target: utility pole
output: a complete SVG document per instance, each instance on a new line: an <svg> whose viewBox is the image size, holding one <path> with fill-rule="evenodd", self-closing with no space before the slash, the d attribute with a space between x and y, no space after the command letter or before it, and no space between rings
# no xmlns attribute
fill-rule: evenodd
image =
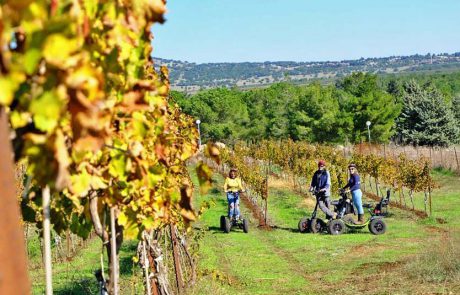
<svg viewBox="0 0 460 295"><path fill-rule="evenodd" d="M370 132L370 128L371 122L369 121L367 121L366 124L368 132L368 141L370 145L371 139Z"/></svg>

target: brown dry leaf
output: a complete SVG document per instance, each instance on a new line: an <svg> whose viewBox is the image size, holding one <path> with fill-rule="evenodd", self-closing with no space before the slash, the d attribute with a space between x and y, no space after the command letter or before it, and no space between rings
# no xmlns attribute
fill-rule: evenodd
<svg viewBox="0 0 460 295"><path fill-rule="evenodd" d="M220 152L218 148L215 143L208 143L206 146L205 152L205 156L210 158L219 165L221 160L220 157Z"/></svg>
<svg viewBox="0 0 460 295"><path fill-rule="evenodd" d="M185 220L187 222L195 220L195 213L192 206L193 189L190 183L187 179L184 179L180 190L181 198L179 205L181 209L181 214Z"/></svg>
<svg viewBox="0 0 460 295"><path fill-rule="evenodd" d="M93 151L93 152L97 151L101 149L104 143L104 142L103 138L99 137L91 136L86 136L78 139L74 145L74 149L78 151Z"/></svg>
<svg viewBox="0 0 460 295"><path fill-rule="evenodd" d="M167 11L166 6L166 0L150 0L144 2L145 8L144 10L147 18L151 21L155 22L164 23L165 21L164 15Z"/></svg>

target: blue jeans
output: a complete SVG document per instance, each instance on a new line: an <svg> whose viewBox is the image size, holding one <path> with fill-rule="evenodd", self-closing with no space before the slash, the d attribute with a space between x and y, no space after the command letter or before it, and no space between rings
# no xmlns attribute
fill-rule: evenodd
<svg viewBox="0 0 460 295"><path fill-rule="evenodd" d="M362 191L359 189L358 189L351 192L352 196L353 203L356 208L357 208L358 214L364 214L364 212L362 204Z"/></svg>
<svg viewBox="0 0 460 295"><path fill-rule="evenodd" d="M238 219L240 214L239 205L239 193L237 192L227 192L228 208L228 214L229 218L233 217L235 214L237 219Z"/></svg>

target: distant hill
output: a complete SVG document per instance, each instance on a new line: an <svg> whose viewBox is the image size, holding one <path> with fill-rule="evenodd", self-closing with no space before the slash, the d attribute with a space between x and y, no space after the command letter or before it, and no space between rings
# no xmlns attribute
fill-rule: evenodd
<svg viewBox="0 0 460 295"><path fill-rule="evenodd" d="M293 62L289 61L265 62L219 63L205 63L201 64L165 59L155 58L155 66L167 65L169 69L172 88L179 91L194 92L202 88L227 87L252 88L271 84L280 81L289 80L295 83L305 83L317 79L333 79L342 77L356 71L369 72L379 74L390 74L447 71L460 70L460 52L450 53L403 56L395 56L376 58L363 58L356 60L313 62Z"/></svg>

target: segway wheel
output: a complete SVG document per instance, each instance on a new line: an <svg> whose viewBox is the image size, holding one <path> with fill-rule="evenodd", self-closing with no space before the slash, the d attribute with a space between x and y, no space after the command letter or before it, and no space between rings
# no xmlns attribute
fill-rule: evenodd
<svg viewBox="0 0 460 295"><path fill-rule="evenodd" d="M374 219L372 220L371 220L368 226L370 232L375 235L380 235L385 233L386 231L386 225L383 219Z"/></svg>
<svg viewBox="0 0 460 295"><path fill-rule="evenodd" d="M245 219L244 218L242 222L243 228L244 233L248 233L249 229L249 225L247 220Z"/></svg>
<svg viewBox="0 0 460 295"><path fill-rule="evenodd" d="M313 233L317 233L322 232L324 227L324 223L321 219L313 218L310 223L310 231Z"/></svg>
<svg viewBox="0 0 460 295"><path fill-rule="evenodd" d="M222 215L220 218L220 229L223 230L224 230L225 226L225 219L226 217Z"/></svg>
<svg viewBox="0 0 460 295"><path fill-rule="evenodd" d="M225 222L223 231L226 233L229 233L231 229L231 225L232 226L230 218L226 217L224 218Z"/></svg>
<svg viewBox="0 0 460 295"><path fill-rule="evenodd" d="M298 224L298 228L300 233L305 233L310 231L310 230L309 226L311 222L309 218L303 217L305 218L301 218Z"/></svg>
<svg viewBox="0 0 460 295"><path fill-rule="evenodd" d="M345 232L345 229L346 227L343 221L339 219L335 219L337 220L330 220L328 224L328 232L332 235L339 235Z"/></svg>

